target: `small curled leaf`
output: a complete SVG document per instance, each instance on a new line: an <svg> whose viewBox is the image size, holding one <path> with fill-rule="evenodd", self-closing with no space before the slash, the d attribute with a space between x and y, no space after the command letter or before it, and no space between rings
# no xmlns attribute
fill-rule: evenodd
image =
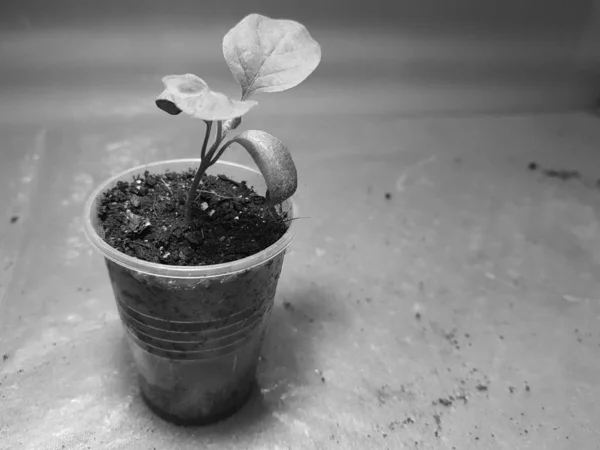
<svg viewBox="0 0 600 450"><path fill-rule="evenodd" d="M200 78L192 74L170 75L162 79L165 89L157 99L156 103L159 108L173 115L178 114L182 111L195 118L207 121L227 120L242 116L258 103L254 101L242 101L232 100L222 93L210 90L207 84Z"/></svg>
<svg viewBox="0 0 600 450"><path fill-rule="evenodd" d="M230 141L226 146L233 142L237 142L245 148L256 163L264 178L266 183L269 195L268 201L272 204L277 204L282 202L292 196L295 192L297 188L297 173L296 168L289 151L283 142L266 132L257 130L248 130L241 133Z"/></svg>
<svg viewBox="0 0 600 450"><path fill-rule="evenodd" d="M299 23L291 20L279 20L256 14L250 14L242 20L226 34L223 40L223 53L226 61L232 73L242 88L242 99L247 99L252 93L267 92L277 92L289 89L299 84L315 70L321 59L321 47L311 36L305 27Z"/></svg>
<svg viewBox="0 0 600 450"><path fill-rule="evenodd" d="M177 115L179 114L183 111L177 107L173 102L164 98L158 98L156 101L156 105L161 109L166 112L172 115Z"/></svg>
<svg viewBox="0 0 600 450"><path fill-rule="evenodd" d="M236 117L236 118L226 121L223 125L224 134L225 134L230 131L237 129L239 125L240 125L242 121L242 117Z"/></svg>

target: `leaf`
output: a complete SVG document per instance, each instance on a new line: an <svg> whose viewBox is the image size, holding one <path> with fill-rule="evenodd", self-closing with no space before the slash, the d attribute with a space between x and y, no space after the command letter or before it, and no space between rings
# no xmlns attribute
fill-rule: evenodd
<svg viewBox="0 0 600 450"><path fill-rule="evenodd" d="M250 14L242 20L226 34L223 40L223 51L225 59L232 73L242 87L242 99L247 99L252 93L267 92L277 92L289 89L299 84L311 74L319 64L321 57L321 47L311 36L305 27L297 22L289 20L278 20L255 14Z"/></svg>
<svg viewBox="0 0 600 450"><path fill-rule="evenodd" d="M243 146L251 156L261 172L266 182L270 203L275 204L280 203L293 195L297 188L297 173L296 168L290 153L285 145L278 139L267 132L256 130L248 130L241 133L230 141L236 142Z"/></svg>
<svg viewBox="0 0 600 450"><path fill-rule="evenodd" d="M178 114L182 111L191 116L206 121L227 120L242 116L258 103L254 101L242 101L232 100L222 93L210 90L207 84L200 78L192 74L174 75L165 76L162 80L166 88L157 99L156 103L159 108L173 115Z"/></svg>

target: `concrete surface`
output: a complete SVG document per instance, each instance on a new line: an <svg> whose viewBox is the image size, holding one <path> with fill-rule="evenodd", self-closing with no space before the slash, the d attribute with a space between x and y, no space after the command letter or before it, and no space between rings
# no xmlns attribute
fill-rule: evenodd
<svg viewBox="0 0 600 450"><path fill-rule="evenodd" d="M539 115L406 117L399 97L387 97L382 85L386 72L372 81L373 91L366 89L364 73L332 92L333 83L318 77L296 90L257 99L266 105L244 123L245 128L265 128L289 144L299 169L299 234L286 258L258 376L260 388L240 413L225 422L202 428L178 428L160 420L143 405L103 263L85 241L80 220L84 200L95 185L112 174L141 163L167 158L196 156L202 129L194 121L162 115L147 103L161 88L152 70L136 72L128 80L140 79L135 99L124 94L136 89L116 91L108 76L57 71L44 82L41 75L16 76L2 87L0 133L0 449L368 449L595 449L600 441L600 287L600 193L594 184L600 176L600 118L581 112ZM547 168L581 170L583 180L564 182L527 171L532 160ZM239 148L229 150L224 158L245 163L251 160ZM454 86L447 95L461 97Z"/></svg>

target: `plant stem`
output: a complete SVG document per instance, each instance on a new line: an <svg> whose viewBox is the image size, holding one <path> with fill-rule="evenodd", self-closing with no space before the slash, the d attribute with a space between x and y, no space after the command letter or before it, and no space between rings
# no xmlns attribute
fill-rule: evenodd
<svg viewBox="0 0 600 450"><path fill-rule="evenodd" d="M209 151L207 152L206 157L207 159L211 160L215 152L223 139L224 136L223 131L223 122L218 120L217 125L217 134L213 143Z"/></svg>
<svg viewBox="0 0 600 450"><path fill-rule="evenodd" d="M212 126L212 121L206 121L207 128L206 129L205 136L201 152L201 159L204 160L206 156L206 150L209 138L210 138L210 134Z"/></svg>
<svg viewBox="0 0 600 450"><path fill-rule="evenodd" d="M224 137L223 128L223 121L217 121L217 133L215 140L210 149L206 153L206 148L210 132L210 124L213 122L207 122L207 130L202 150L202 159L189 191L185 206L185 219L187 224L191 224L192 214L192 207L195 200L196 194L202 178L208 168L214 164L217 160L212 160L212 158L219 145L222 141Z"/></svg>
<svg viewBox="0 0 600 450"><path fill-rule="evenodd" d="M223 145L217 154L213 159L212 162L213 164L217 162L215 161L218 161L225 151L234 141L235 140L230 140L225 144Z"/></svg>
<svg viewBox="0 0 600 450"><path fill-rule="evenodd" d="M199 186L201 180L204 174L210 165L210 159L202 159L200 165L190 188L186 202L185 207L185 219L187 224L191 223L192 215L192 206L195 199L195 194Z"/></svg>

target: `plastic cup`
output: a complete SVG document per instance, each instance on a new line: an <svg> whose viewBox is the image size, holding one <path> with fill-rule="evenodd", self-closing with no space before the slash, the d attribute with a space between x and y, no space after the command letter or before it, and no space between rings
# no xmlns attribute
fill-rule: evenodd
<svg viewBox="0 0 600 450"><path fill-rule="evenodd" d="M278 241L263 251L242 259L223 264L202 266L171 266L148 262L128 256L112 247L103 240L103 230L97 214L98 201L101 195L121 181L129 181L146 171L159 174L168 171L182 171L199 165L199 158L158 162L136 167L109 179L93 192L85 206L84 228L89 241L104 257L114 294L139 376L142 396L153 411L165 419L178 424L206 424L225 418L239 409L247 399L254 383L259 354L273 303L286 249L294 237L294 220L288 221L288 230ZM245 181L260 193L267 187L260 173L250 168L230 162L220 161L209 169L208 174L223 174L235 180ZM294 201L289 200L282 204L291 219L297 216Z"/></svg>

